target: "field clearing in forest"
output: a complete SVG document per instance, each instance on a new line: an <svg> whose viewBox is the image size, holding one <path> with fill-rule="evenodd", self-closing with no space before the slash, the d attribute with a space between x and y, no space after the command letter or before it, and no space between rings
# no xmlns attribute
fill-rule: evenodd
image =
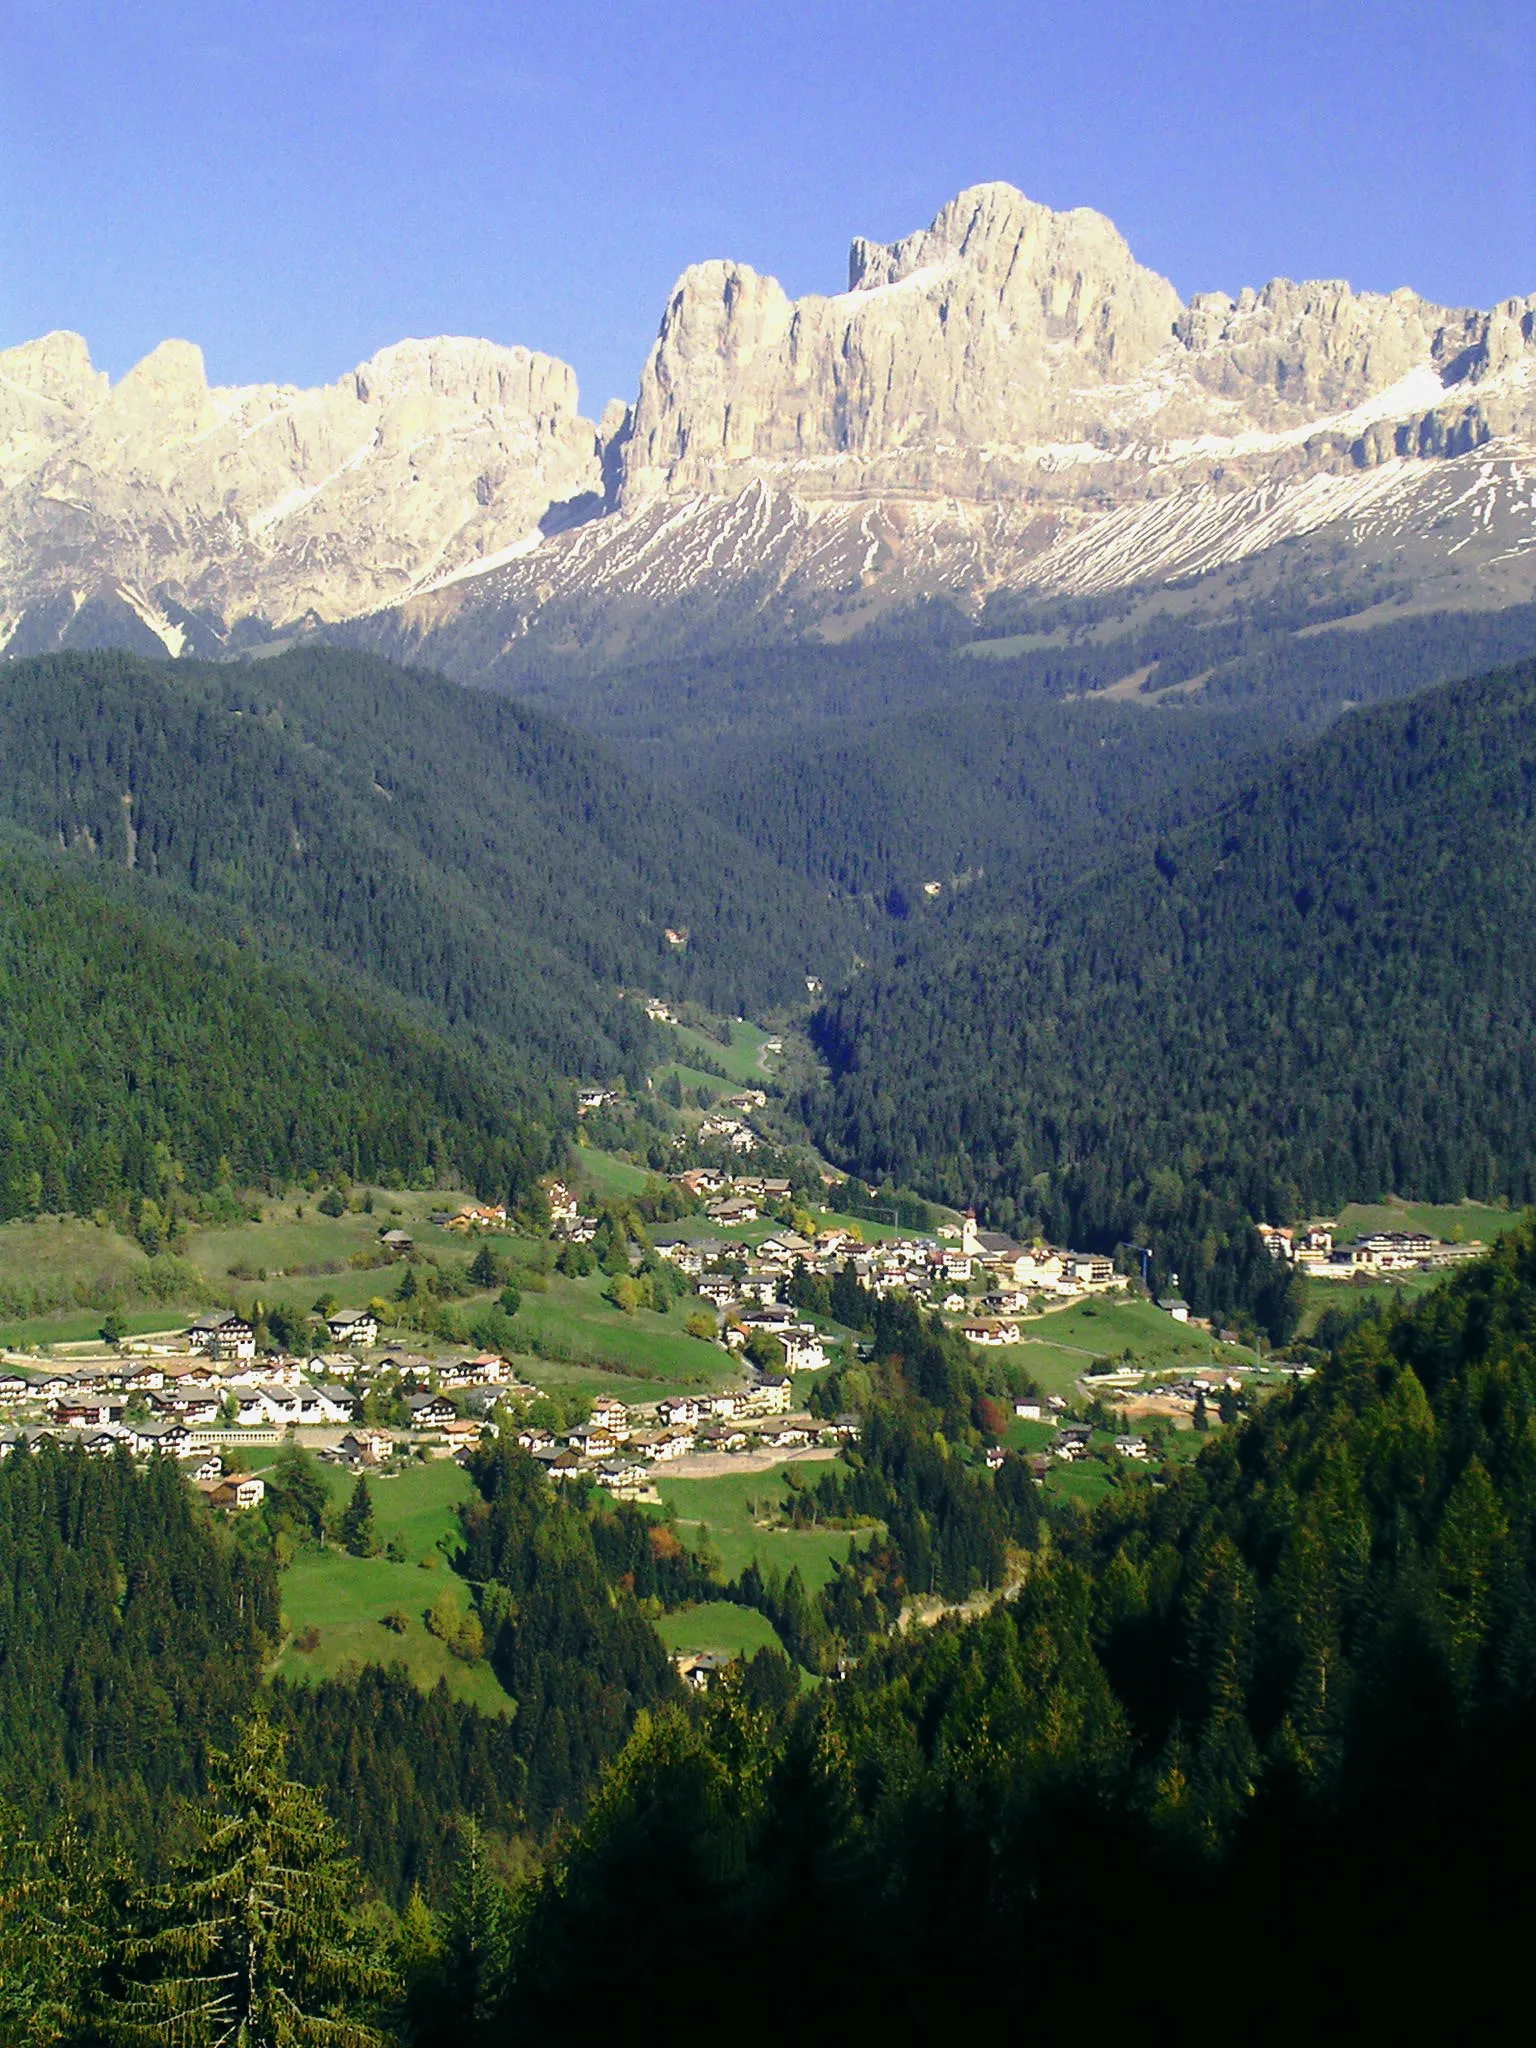
<svg viewBox="0 0 1536 2048"><path fill-rule="evenodd" d="M757 1525L780 1510L789 1492L785 1470L749 1472L696 1480L676 1479L659 1472L655 1481L663 1503L676 1520L679 1534L690 1547L696 1547L706 1531L727 1579L735 1579L754 1558L765 1572L772 1567L784 1575L797 1566L809 1591L821 1588L848 1553L850 1540L862 1548L869 1538L869 1531L765 1529ZM813 1485L829 1470L824 1463L805 1469L806 1484Z"/></svg>
<svg viewBox="0 0 1536 2048"><path fill-rule="evenodd" d="M712 1602L662 1617L655 1625L669 1653L714 1654L725 1657L750 1656L763 1647L784 1648L771 1622L758 1611L723 1602Z"/></svg>
<svg viewBox="0 0 1536 2048"><path fill-rule="evenodd" d="M399 1564L381 1555L360 1559L338 1548L302 1550L279 1578L281 1608L288 1634L273 1671L293 1681L335 1676L347 1663L403 1664L414 1682L426 1689L444 1678L455 1695L489 1712L506 1712L510 1702L489 1664L457 1658L425 1625L425 1613L446 1589L462 1616L471 1611L470 1588L452 1571L448 1556L458 1546L458 1506L474 1492L468 1474L450 1458L411 1466L399 1475L369 1475L380 1548L396 1537L406 1549L407 1561ZM356 1483L354 1475L336 1466L321 1466L333 1504L343 1507ZM397 1611L407 1619L403 1634L386 1627L382 1617ZM297 1647L311 1629L317 1637L311 1649Z"/></svg>

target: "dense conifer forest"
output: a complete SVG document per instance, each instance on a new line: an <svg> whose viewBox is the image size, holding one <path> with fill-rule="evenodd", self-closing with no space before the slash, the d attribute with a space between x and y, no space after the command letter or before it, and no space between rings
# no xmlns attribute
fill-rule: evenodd
<svg viewBox="0 0 1536 2048"><path fill-rule="evenodd" d="M115 1209L128 1198L287 1182L311 1170L368 1174L454 1171L496 1200L519 1194L550 1164L569 1113L550 1088L530 1090L508 1054L451 1045L392 998L318 961L309 972L171 918L163 900L140 903L124 887L104 888L90 870L0 848L0 1218L44 1211Z"/></svg>
<svg viewBox="0 0 1536 2048"><path fill-rule="evenodd" d="M1123 703L955 702L876 727L849 719L754 751L750 762L729 754L699 786L700 796L720 820L806 878L832 883L902 922L931 909L924 884L939 882L938 907L983 879L1043 901L1121 856L1140 834L1175 831L1218 808L1278 746L1269 726L1252 718L1153 714Z"/></svg>
<svg viewBox="0 0 1536 2048"><path fill-rule="evenodd" d="M493 1037L547 1074L635 1073L648 1037L637 1012L616 1000L619 985L691 996L732 1014L803 993L805 972L838 978L854 952L855 926L819 893L686 804L653 788L596 745L536 712L362 655L316 647L258 662L174 665L115 654L66 655L0 666L0 746L7 764L0 815L27 833L141 881L170 886L234 930L322 952L427 1006L440 1025Z"/></svg>
<svg viewBox="0 0 1536 2048"><path fill-rule="evenodd" d="M946 921L929 921L893 968L855 980L819 1019L833 1081L808 1110L835 1157L954 1201L982 1193L996 1222L1078 1244L1151 1238L1202 1311L1250 1300L1265 1271L1245 1219L1285 1220L1389 1189L1430 1200L1535 1194L1536 1064L1531 1037L1536 667L1524 666L1355 716L1207 821L1166 837L1044 908L1010 902L1008 889L971 891Z"/></svg>
<svg viewBox="0 0 1536 2048"><path fill-rule="evenodd" d="M199 1788L207 1746L227 1738L233 1720L248 1708L277 1619L276 1577L271 1564L230 1544L199 1508L177 1465L159 1459L140 1472L126 1455L103 1463L45 1446L34 1456L10 1456L0 1466L0 1794L38 1819L64 1803L79 1817L110 1813L136 1842L152 1841L168 1802Z"/></svg>

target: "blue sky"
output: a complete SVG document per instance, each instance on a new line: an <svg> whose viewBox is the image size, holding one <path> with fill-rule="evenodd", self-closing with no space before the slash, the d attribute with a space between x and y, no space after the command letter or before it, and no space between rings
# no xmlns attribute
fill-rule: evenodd
<svg viewBox="0 0 1536 2048"><path fill-rule="evenodd" d="M1536 0L1458 0L1456 5L1185 4L997 5L994 0L627 4L264 0L0 0L0 347L55 327L76 327L114 377L171 333L200 342L214 381L327 381L402 335L460 331L545 349L575 363L587 411L631 392L670 285L688 261L728 255L778 275L791 292L841 289L851 234L891 238L922 224L964 184L1003 177L1051 206L1096 205L1181 292L1321 274L1476 305L1536 287Z"/></svg>

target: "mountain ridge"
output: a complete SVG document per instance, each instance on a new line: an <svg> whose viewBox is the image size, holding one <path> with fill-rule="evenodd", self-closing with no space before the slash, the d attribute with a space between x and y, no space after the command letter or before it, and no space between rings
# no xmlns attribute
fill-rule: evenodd
<svg viewBox="0 0 1536 2048"><path fill-rule="evenodd" d="M1399 555L1448 602L1496 603L1536 594L1536 293L1484 310L1441 307L1408 290L1362 294L1329 279L1181 298L1091 209L1055 212L999 182L966 188L916 232L889 244L854 239L847 292L791 299L775 279L722 259L689 266L669 296L632 405L583 419L573 371L552 357L458 337L397 344L321 390L210 388L191 344L166 342L113 386L94 370L80 338L58 333L0 354L0 648L15 654L107 639L146 651L215 653L294 631L348 627L387 653L419 650L456 675L485 671L484 642L627 651L635 615L664 610L687 634L817 633L939 593L972 610L999 588L1080 594L1208 576L1292 543L1373 566Z"/></svg>

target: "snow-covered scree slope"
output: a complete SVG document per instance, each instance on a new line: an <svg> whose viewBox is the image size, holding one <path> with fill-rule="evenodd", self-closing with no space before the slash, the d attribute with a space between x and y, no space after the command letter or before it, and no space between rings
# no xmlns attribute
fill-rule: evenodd
<svg viewBox="0 0 1536 2048"><path fill-rule="evenodd" d="M1056 214L998 183L964 191L924 229L892 245L853 242L847 292L791 301L774 280L727 261L688 269L670 296L633 405L582 421L571 371L548 358L468 340L401 344L323 392L208 390L195 349L169 343L110 390L75 337L55 336L0 358L0 632L12 650L105 632L138 631L164 646L368 615L370 637L478 673L530 635L600 653L632 650L668 613L689 632L852 630L874 613L934 593L974 606L998 588L1082 593L1208 574L1287 542L1397 567L1455 602L1495 602L1536 591L1531 479L1536 458L1536 297L1477 312L1325 281L1179 299L1171 284L1139 265L1109 221L1085 209Z"/></svg>
<svg viewBox="0 0 1536 2048"><path fill-rule="evenodd" d="M369 645L474 678L545 643L612 659L642 658L677 646L726 643L744 633L846 635L891 609L939 595L971 608L991 590L1092 597L1135 586L1186 582L1256 565L1284 541L1292 577L1313 563L1333 594L1387 580L1399 596L1452 609L1536 599L1536 446L1499 441L1444 461L1397 458L1374 469L1279 478L1231 490L1205 480L1166 493L1063 517L1026 502L978 504L952 498L816 501L758 482L738 494L654 499L635 511L578 529L495 571L426 593L358 626Z"/></svg>

